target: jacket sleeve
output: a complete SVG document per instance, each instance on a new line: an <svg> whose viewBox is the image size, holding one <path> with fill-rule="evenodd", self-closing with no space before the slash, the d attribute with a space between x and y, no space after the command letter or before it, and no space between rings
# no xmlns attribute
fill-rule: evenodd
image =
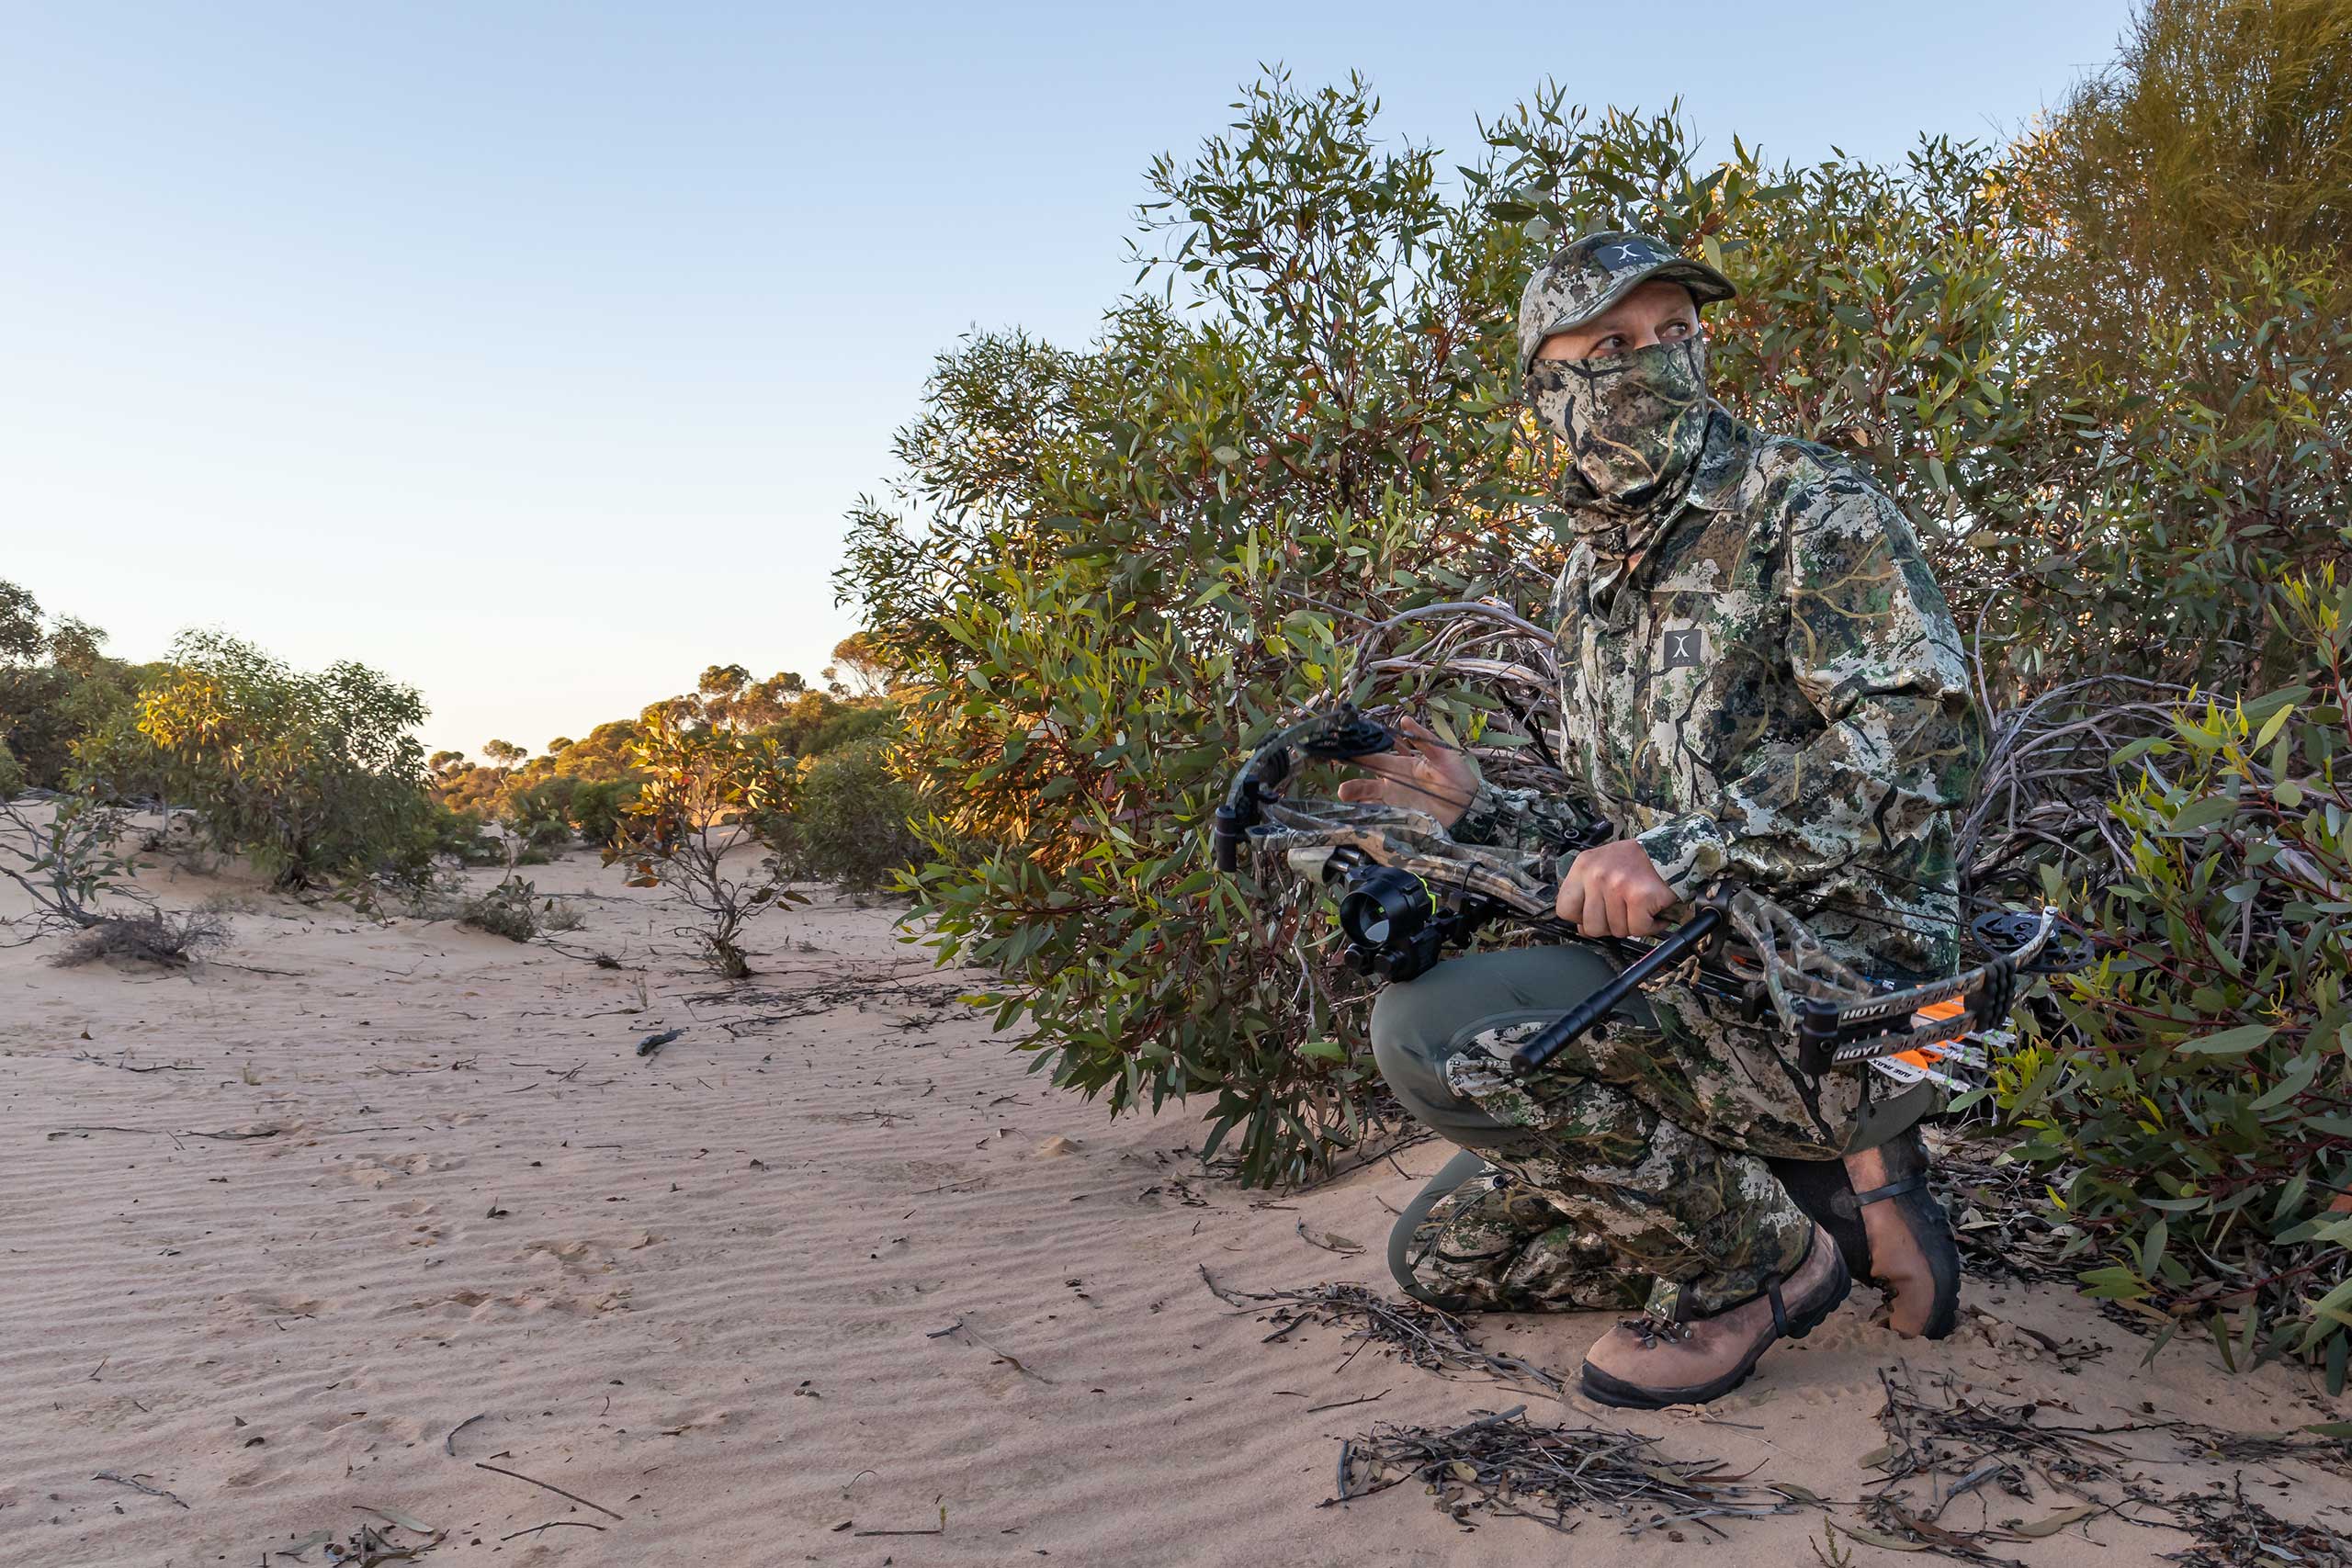
<svg viewBox="0 0 2352 1568"><path fill-rule="evenodd" d="M1669 885L1685 897L1713 878L1728 875L1766 886L1800 886L1829 879L1857 858L1925 881L1951 875L1951 809L1969 796L1984 756L1958 630L1908 524L1892 501L1858 475L1833 469L1794 491L1783 512L1787 669L1823 728L1803 740L1766 741L1738 761L1713 808L1658 823L1636 839Z"/></svg>
<svg viewBox="0 0 2352 1568"><path fill-rule="evenodd" d="M1482 780L1469 806L1449 832L1455 843L1502 848L1549 858L1577 847L1595 818L1577 797L1527 788L1503 789Z"/></svg>

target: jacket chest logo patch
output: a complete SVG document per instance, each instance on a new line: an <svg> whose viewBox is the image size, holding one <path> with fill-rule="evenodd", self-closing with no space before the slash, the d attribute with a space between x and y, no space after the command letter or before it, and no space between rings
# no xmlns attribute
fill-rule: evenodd
<svg viewBox="0 0 2352 1568"><path fill-rule="evenodd" d="M1663 635L1663 670L1669 671L1680 669L1697 669L1702 664L1703 640L1702 631L1700 627L1667 628Z"/></svg>

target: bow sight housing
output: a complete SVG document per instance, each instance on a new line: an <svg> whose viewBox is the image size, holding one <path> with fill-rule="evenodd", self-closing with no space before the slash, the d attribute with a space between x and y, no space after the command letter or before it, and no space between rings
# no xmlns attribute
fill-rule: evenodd
<svg viewBox="0 0 2352 1568"><path fill-rule="evenodd" d="M1409 981L1437 964L1446 945L1465 941L1476 927L1508 912L1486 899L1459 897L1444 900L1421 876L1374 862L1358 849L1333 849L1321 866L1322 882L1340 886L1340 922L1347 940L1342 957L1351 967L1387 981ZM1389 750L1396 743L1392 730L1343 704L1329 713L1280 731L1257 750L1231 783L1226 802L1215 810L1212 832L1215 863L1223 872L1238 869L1242 847L1292 775L1297 760L1342 761Z"/></svg>
<svg viewBox="0 0 2352 1568"><path fill-rule="evenodd" d="M1502 912L1484 900L1464 900L1452 907L1442 904L1425 879L1413 873L1371 862L1359 850L1340 849L1325 863L1327 883L1336 870L1342 878L1338 919L1347 941L1341 956L1351 967L1386 981L1409 981L1437 964L1446 945L1465 940L1476 926Z"/></svg>

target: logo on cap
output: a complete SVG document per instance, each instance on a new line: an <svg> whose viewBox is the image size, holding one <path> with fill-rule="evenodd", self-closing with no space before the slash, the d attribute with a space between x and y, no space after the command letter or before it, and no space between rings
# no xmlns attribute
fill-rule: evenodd
<svg viewBox="0 0 2352 1568"><path fill-rule="evenodd" d="M1601 246L1598 259L1611 271L1620 270L1628 265L1643 265L1668 259L1645 242L1635 241Z"/></svg>

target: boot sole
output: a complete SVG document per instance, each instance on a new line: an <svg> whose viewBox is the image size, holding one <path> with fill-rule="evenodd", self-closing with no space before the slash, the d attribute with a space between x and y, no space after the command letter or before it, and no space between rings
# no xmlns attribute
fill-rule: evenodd
<svg viewBox="0 0 2352 1568"><path fill-rule="evenodd" d="M1580 1369L1579 1386L1584 1395L1602 1404L1621 1408L1656 1409L1676 1404L1707 1403L1729 1393L1747 1381L1764 1353L1782 1336L1767 1336L1731 1373L1704 1385L1669 1390L1647 1389L1634 1386L1587 1364ZM1790 1314L1788 1338L1804 1339L1846 1301L1853 1282L1841 1259L1833 1286L1816 1306Z"/></svg>

